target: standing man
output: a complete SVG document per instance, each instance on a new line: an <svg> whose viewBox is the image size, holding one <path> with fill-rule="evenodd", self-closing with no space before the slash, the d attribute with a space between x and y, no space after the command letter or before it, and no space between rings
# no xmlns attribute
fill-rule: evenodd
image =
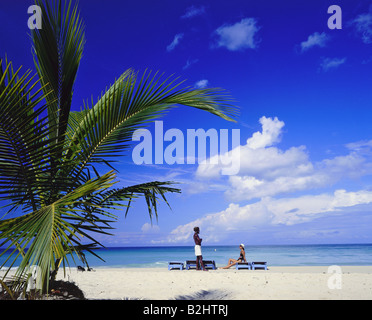
<svg viewBox="0 0 372 320"><path fill-rule="evenodd" d="M208 271L204 266L202 258L201 245L202 240L199 236L200 231L199 227L195 227L194 230L194 236L193 236L195 244L196 265L196 270L200 270L200 266L201 267L203 271Z"/></svg>

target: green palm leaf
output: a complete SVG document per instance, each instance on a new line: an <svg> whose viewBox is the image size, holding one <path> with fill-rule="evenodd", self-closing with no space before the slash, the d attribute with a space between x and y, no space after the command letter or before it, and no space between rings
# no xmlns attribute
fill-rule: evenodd
<svg viewBox="0 0 372 320"><path fill-rule="evenodd" d="M41 89L35 90L38 81L34 81L34 77L30 77L30 71L20 76L20 69L14 72L11 63L7 63L4 70L1 66L4 62L0 59L0 173L1 177L0 184L0 198L12 200L13 207L25 205L24 210L35 210L41 206L42 196L50 187L50 156L53 152L49 136L52 129L48 124L48 119L42 114L46 106L35 107L40 103L44 96L40 94Z"/></svg>
<svg viewBox="0 0 372 320"><path fill-rule="evenodd" d="M47 96L48 114L51 124L58 127L51 136L56 139L56 143L63 141L67 126L73 93L73 88L81 58L85 42L84 26L79 14L77 4L73 6L71 1L67 2L62 7L62 1L45 1L37 0L36 4L40 6L42 11L42 29L32 29L33 51L35 64L42 84L51 94Z"/></svg>
<svg viewBox="0 0 372 320"><path fill-rule="evenodd" d="M97 103L91 108L86 107L82 112L74 113L69 122L70 128L66 137L67 160L78 159L78 167L73 168L75 176L79 177L86 166L95 163L106 163L119 152L128 148L131 144L133 132L161 116L165 111L180 105L189 106L207 111L229 121L234 121L232 117L237 114L237 109L229 104L229 97L219 89L193 89L188 88L178 89L182 82L176 83L177 79L168 78L164 79L156 74L153 76L149 73L144 73L140 80L134 72L127 70L101 97Z"/></svg>
<svg viewBox="0 0 372 320"><path fill-rule="evenodd" d="M79 251L76 250L70 236L71 235L78 239L82 236L81 230L76 227L76 221L81 222L80 226L87 223L89 231L94 231L100 227L94 219L86 219L86 211L84 207L91 207L95 205L87 202L86 198L91 196L101 190L105 190L113 185L113 180L115 175L112 171L98 178L90 180L70 193L65 195L55 202L31 213L15 218L0 221L0 229L2 241L0 247L8 244L2 255L12 250L6 261L13 259L12 264L15 262L21 252L26 252L16 273L17 278L21 279L32 265L37 265L40 269L41 273L39 276L44 286L48 284L50 272L55 268L54 260L63 260L68 263L68 254L72 257L73 252L79 255ZM18 249L11 249L14 242L18 244Z"/></svg>
<svg viewBox="0 0 372 320"><path fill-rule="evenodd" d="M228 95L221 89L196 89L183 86L184 82L174 77L164 77L158 73L144 72L141 76L129 69L122 74L101 96L96 103L86 103L80 112L70 112L74 85L85 41L84 27L77 8L70 0L63 5L61 0L47 1L35 0L42 10L42 29L33 29L32 34L34 60L39 80L34 80L29 71L22 75L20 70L13 71L11 63L0 61L0 199L10 205L9 213L0 219L0 246L7 248L1 255L8 255L7 261L12 265L22 255L22 261L17 271L18 284L23 284L28 269L33 263L40 268L39 279L46 288L61 264L65 267L73 257L73 253L85 260L83 250L92 251L99 243L94 236L98 233L107 234L116 218L111 209L125 209L125 215L135 199L143 197L146 201L150 218L158 217L158 202L163 201L169 205L166 198L167 193L177 193L181 190L173 187L173 182L163 182L157 181L113 189L114 171L101 175L98 169L102 163L113 169L111 164L119 152L128 151L131 145L134 131L145 126L176 106L188 106L209 112L228 121L234 121L237 111Z"/></svg>
<svg viewBox="0 0 372 320"><path fill-rule="evenodd" d="M172 187L175 183L170 181L164 182L155 181L146 183L108 190L103 193L97 195L96 199L92 199L92 203L97 205L93 208L94 212L98 211L102 208L114 208L127 207L125 216L127 216L130 207L133 200L140 197L144 196L148 207L148 211L151 221L154 216L158 218L157 204L160 196L162 200L170 207L170 206L165 196L166 193L181 193L181 189Z"/></svg>

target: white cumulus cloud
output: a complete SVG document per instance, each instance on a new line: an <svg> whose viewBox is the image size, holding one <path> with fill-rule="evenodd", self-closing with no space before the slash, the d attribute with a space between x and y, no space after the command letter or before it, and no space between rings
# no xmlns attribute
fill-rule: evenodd
<svg viewBox="0 0 372 320"><path fill-rule="evenodd" d="M141 231L144 233L156 233L160 231L160 229L158 225L153 225L149 223L146 223L142 226Z"/></svg>
<svg viewBox="0 0 372 320"><path fill-rule="evenodd" d="M208 81L207 79L203 79L198 81L197 81L194 86L194 87L199 89L207 87L209 82Z"/></svg>
<svg viewBox="0 0 372 320"><path fill-rule="evenodd" d="M346 57L342 58L323 58L321 63L320 66L322 71L326 72L330 70L338 68L338 67L346 62Z"/></svg>
<svg viewBox="0 0 372 320"><path fill-rule="evenodd" d="M342 215L360 212L368 212L372 210L372 191L361 188L357 191L347 190L340 187L341 183L361 178L372 174L372 140L358 141L345 145L345 153L340 155L316 161L312 161L306 146L294 146L284 149L278 147L282 137L285 123L277 118L261 117L259 121L261 125L261 130L253 133L243 145L239 146L240 152L236 153L232 150L221 156L240 157L240 169L238 174L230 176L221 175L223 164L210 161L204 164L199 164L196 173L196 178L205 178L201 181L203 188L198 189L199 193L217 190L215 182L222 187L218 192L223 192L230 203L226 209L216 212L202 215L198 218L175 228L164 238L155 243L189 243L192 238L193 227L198 226L203 230L203 238L210 243L224 241L231 237L232 232L245 232L262 228L273 228L280 225L289 226L308 222L331 215ZM328 192L323 191L325 187L329 188ZM322 192L315 192L322 187Z"/></svg>
<svg viewBox="0 0 372 320"><path fill-rule="evenodd" d="M342 188L332 193L324 193L316 195L308 195L291 198L271 199L273 198L264 198L255 203L242 206L238 204L232 203L224 210L216 213L206 215L189 223L179 226L172 230L166 239L161 241L163 243L179 243L188 242L192 239L193 227L198 225L203 231L203 236L206 242L212 243L222 241L227 239L231 231L245 231L268 225L293 225L306 222L332 214L340 214L353 207L360 205L368 205L372 203L372 192L363 190L352 192L348 192Z"/></svg>
<svg viewBox="0 0 372 320"><path fill-rule="evenodd" d="M284 122L278 120L277 116L273 119L262 116L259 121L262 126L262 132L255 132L252 137L247 140L247 147L253 149L257 149L266 147L274 144L280 141L281 133L281 129L285 126Z"/></svg>
<svg viewBox="0 0 372 320"><path fill-rule="evenodd" d="M361 14L356 17L350 24L354 26L357 33L362 39L362 40L365 44L369 44L372 43L372 13L364 13L366 14Z"/></svg>
<svg viewBox="0 0 372 320"><path fill-rule="evenodd" d="M240 169L237 175L227 176L227 186L225 194L229 200L240 201L295 192L329 186L345 178L354 179L365 175L372 174L372 152L368 142L346 145L347 154L314 162L309 157L309 152L305 146L294 146L284 150L276 146L280 141L285 123L275 118L261 117L260 122L263 129L254 133L247 139L246 144L239 146L239 153L234 150L220 156L221 160L225 157L240 164ZM208 161L198 166L195 176L205 179L220 179L224 164L228 161ZM239 157L239 161L235 161L233 157Z"/></svg>
<svg viewBox="0 0 372 320"><path fill-rule="evenodd" d="M329 38L326 33L320 33L316 32L308 36L308 39L305 41L301 42L300 47L301 45L301 52L304 52L310 49L310 48L318 46L319 47L325 47L327 42L329 39Z"/></svg>
<svg viewBox="0 0 372 320"><path fill-rule="evenodd" d="M183 37L185 35L182 33L178 33L180 34L176 34L172 42L168 45L166 49L167 49L168 52L173 51Z"/></svg>
<svg viewBox="0 0 372 320"><path fill-rule="evenodd" d="M180 17L183 19L187 19L202 15L205 13L205 6L204 6L197 7L193 5L187 9L185 14Z"/></svg>
<svg viewBox="0 0 372 320"><path fill-rule="evenodd" d="M223 25L216 30L215 33L217 36L217 47L225 47L231 51L235 51L247 49L255 49L258 45L258 41L256 35L260 28L257 24L256 19L252 18L246 18L232 25Z"/></svg>

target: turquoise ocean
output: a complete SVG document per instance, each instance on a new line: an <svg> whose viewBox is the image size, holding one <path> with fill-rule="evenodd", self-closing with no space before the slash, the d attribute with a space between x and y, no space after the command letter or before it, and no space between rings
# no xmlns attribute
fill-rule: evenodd
<svg viewBox="0 0 372 320"><path fill-rule="evenodd" d="M247 246L245 247L247 261L265 261L271 266L310 266L349 265L372 265L372 244L338 244L324 245L271 245ZM176 261L195 260L194 246L165 246L163 247L119 247L103 248L95 251L105 262L88 253L86 255L90 267L96 268L109 267L118 267L137 268L146 267L167 268L168 261ZM217 266L222 266L226 265L229 258L233 258L237 259L239 256L239 245L233 246L202 246L203 260L215 260ZM0 258L0 266L5 260L4 256ZM83 265L78 259L75 265Z"/></svg>

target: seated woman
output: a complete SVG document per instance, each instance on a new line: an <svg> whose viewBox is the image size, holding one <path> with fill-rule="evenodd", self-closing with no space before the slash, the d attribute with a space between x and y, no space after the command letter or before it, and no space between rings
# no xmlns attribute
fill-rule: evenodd
<svg viewBox="0 0 372 320"><path fill-rule="evenodd" d="M240 255L238 259L232 259L234 258L229 259L228 264L227 266L219 268L220 269L227 269L235 265L239 262L246 262L245 253L245 249L244 244L240 244L239 249L240 247Z"/></svg>

